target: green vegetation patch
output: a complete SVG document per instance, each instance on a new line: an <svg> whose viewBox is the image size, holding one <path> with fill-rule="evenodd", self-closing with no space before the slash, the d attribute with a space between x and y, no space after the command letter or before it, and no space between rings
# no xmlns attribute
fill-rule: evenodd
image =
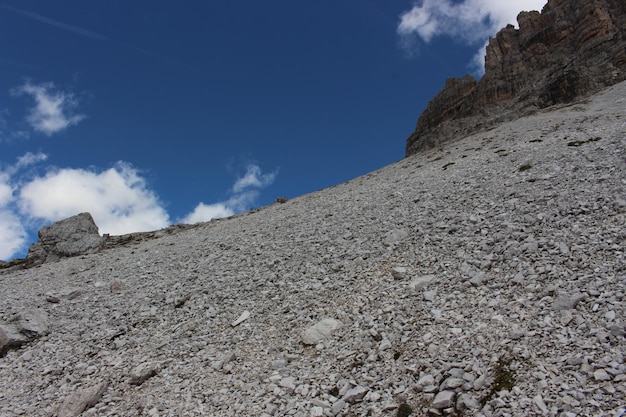
<svg viewBox="0 0 626 417"><path fill-rule="evenodd" d="M516 385L516 373L511 368L511 361L501 356L493 369L494 379L491 389L486 396L482 398L481 403L483 406L498 393L497 392L504 390L510 391Z"/></svg>
<svg viewBox="0 0 626 417"><path fill-rule="evenodd" d="M399 406L399 407L396 414L396 417L406 417L410 416L413 412L413 410L408 404L404 403Z"/></svg>

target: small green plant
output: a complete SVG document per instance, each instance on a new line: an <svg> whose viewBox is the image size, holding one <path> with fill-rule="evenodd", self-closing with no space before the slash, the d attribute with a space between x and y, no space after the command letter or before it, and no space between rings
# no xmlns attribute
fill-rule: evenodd
<svg viewBox="0 0 626 417"><path fill-rule="evenodd" d="M483 406L491 399L492 399L497 392L504 390L510 391L516 385L516 374L511 368L511 360L505 358L501 356L493 369L494 375L494 380L490 390L481 401L481 405Z"/></svg>
<svg viewBox="0 0 626 417"><path fill-rule="evenodd" d="M502 356L497 363L494 369L494 376L493 393L498 392L504 390L511 390L515 385L515 372L510 368L511 360L505 360Z"/></svg>
<svg viewBox="0 0 626 417"><path fill-rule="evenodd" d="M413 413L413 409L407 404L406 403L402 403L399 407L396 414L396 417L407 417L409 416Z"/></svg>

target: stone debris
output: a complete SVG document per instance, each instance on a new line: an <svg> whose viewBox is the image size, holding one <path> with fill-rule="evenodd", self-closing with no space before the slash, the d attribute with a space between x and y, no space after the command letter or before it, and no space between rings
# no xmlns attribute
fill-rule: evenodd
<svg viewBox="0 0 626 417"><path fill-rule="evenodd" d="M118 244L92 254L59 259L30 269L0 269L0 413L1 417L70 415L93 416L382 416L412 415L453 416L574 416L621 415L626 403L626 211L620 202L626 194L626 82L584 102L544 111L404 160L344 184L226 219L150 233L130 245ZM573 147L567 143L597 137L602 138ZM124 282L121 291L110 290L113 282ZM392 271L400 266L404 277L396 278Z"/></svg>

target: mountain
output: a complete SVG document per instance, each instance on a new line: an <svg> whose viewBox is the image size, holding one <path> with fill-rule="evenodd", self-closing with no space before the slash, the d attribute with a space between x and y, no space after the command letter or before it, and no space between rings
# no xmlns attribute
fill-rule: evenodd
<svg viewBox="0 0 626 417"><path fill-rule="evenodd" d="M572 102L626 79L626 3L622 0L550 0L541 12L523 12L518 15L519 30L510 25L489 40L486 52L484 76L478 82L470 75L460 79L449 79L439 94L433 98L418 120L416 129L407 140L406 154L410 155L458 137L489 128L503 121L515 119L552 105Z"/></svg>
<svg viewBox="0 0 626 417"><path fill-rule="evenodd" d="M626 413L626 89L624 78L624 1L551 0L541 13L521 13L519 31L508 26L489 43L485 76L478 83L470 77L450 81L421 117L406 159L337 186L225 219L122 236L100 236L91 214L82 213L42 229L26 260L0 264L0 416L297 416L620 416Z"/></svg>
<svg viewBox="0 0 626 417"><path fill-rule="evenodd" d="M626 402L626 244L626 118L626 85L625 81L570 106L552 107L458 140L444 148L427 150L347 183L227 219L116 239L116 244L98 252L48 261L28 269L0 269L0 416L201 416L256 416L561 415L623 415ZM86 215L77 216L86 234L93 234Z"/></svg>

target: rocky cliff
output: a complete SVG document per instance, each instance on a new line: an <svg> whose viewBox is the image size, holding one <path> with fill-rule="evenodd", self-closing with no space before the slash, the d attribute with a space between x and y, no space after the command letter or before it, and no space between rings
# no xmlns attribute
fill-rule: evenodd
<svg viewBox="0 0 626 417"><path fill-rule="evenodd" d="M407 157L425 148L436 146L450 138L488 128L502 121L511 120L555 104L572 102L626 79L626 3L622 0L550 0L541 12L523 12L518 15L519 30L509 25L490 40L486 50L485 74L479 82L469 75L461 79L449 79L443 89L429 104L418 120L416 131L407 140L406 151Z"/></svg>

